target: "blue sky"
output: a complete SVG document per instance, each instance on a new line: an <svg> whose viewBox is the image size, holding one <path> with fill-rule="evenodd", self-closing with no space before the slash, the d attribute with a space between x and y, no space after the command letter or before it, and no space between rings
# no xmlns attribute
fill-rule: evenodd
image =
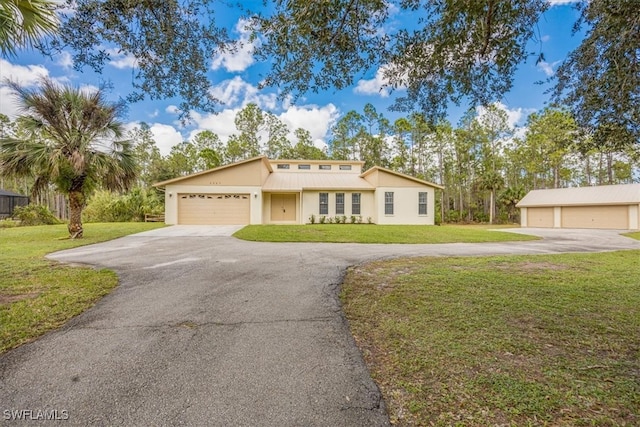
<svg viewBox="0 0 640 427"><path fill-rule="evenodd" d="M356 79L356 84L345 90L303 94L294 104L287 100L279 100L277 88L257 89L257 85L266 72L266 64L256 63L251 54L251 44L236 11L221 10L218 14L218 24L227 26L235 38L245 41L244 47L234 54L220 55L213 59L210 73L213 93L224 102L217 115L193 111L193 121L185 126L179 122L176 110L180 100L144 101L129 105L128 114L123 120L130 129L143 120L149 125L163 154L167 154L172 146L191 137L198 132L207 129L217 133L225 142L229 135L237 132L233 123L236 112L249 102L257 103L263 110L272 112L288 125L292 133L298 127L308 129L319 147L328 139L329 129L340 116L353 109L361 113L366 102L372 104L391 121L402 115L387 110L395 94L380 89L382 82L380 70L371 70ZM535 65L535 57L520 65L515 77L514 87L498 104L507 111L511 124L519 127L522 133L527 115L544 107L549 98L544 92L549 86L534 84L553 75L558 65L581 41L581 34L572 35L572 27L578 16L570 0L555 0L540 21L537 28L538 40L530 42L529 51L544 53L546 61ZM54 58L46 58L33 51L21 51L15 58L0 58L0 79L10 78L24 85L33 85L42 74L60 81L79 86L96 87L106 80L114 86L108 96L114 100L126 96L131 89L134 59L113 52L111 61L99 76L87 68L80 72L73 70L71 56L64 52ZM5 87L0 89L0 112L14 119L17 113L15 103ZM449 108L449 120L456 125L467 105Z"/></svg>

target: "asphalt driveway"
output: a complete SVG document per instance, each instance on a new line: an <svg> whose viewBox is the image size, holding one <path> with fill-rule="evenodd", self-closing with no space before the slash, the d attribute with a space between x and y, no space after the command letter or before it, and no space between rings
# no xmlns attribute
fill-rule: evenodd
<svg viewBox="0 0 640 427"><path fill-rule="evenodd" d="M246 242L227 236L231 231L202 237L168 228L53 254L52 259L115 269L122 280L119 287L95 306L60 329L0 357L0 417L6 424L7 410L56 411L66 425L100 425L349 426L388 426L384 405L354 343L340 309L337 290L347 266L383 258L426 255L434 256L584 252L640 248L640 242L606 231L532 229L515 231L545 236L542 241L477 244L408 245L318 244L282 244Z"/></svg>

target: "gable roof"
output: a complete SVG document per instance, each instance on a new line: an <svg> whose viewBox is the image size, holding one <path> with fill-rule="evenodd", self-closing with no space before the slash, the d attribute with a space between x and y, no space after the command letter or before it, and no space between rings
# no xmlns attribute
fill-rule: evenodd
<svg viewBox="0 0 640 427"><path fill-rule="evenodd" d="M515 206L519 207L552 206L591 205L632 204L640 203L640 184L621 184L617 185L611 185L584 187L554 189L532 190Z"/></svg>
<svg viewBox="0 0 640 427"><path fill-rule="evenodd" d="M365 178L375 172L383 172L416 183L444 190L442 186L401 173L377 166L371 168L361 174L356 173L332 173L323 171L319 172L311 171L299 172L289 171L285 173L274 173L273 165L279 163L298 163L321 164L325 163L336 164L350 164L360 166L365 163L360 161L308 160L269 160L265 155L222 166L209 170L167 180L153 184L154 187L161 187L226 169L257 161L261 161L269 173L262 187L263 191L291 191L331 189L338 190L374 190L375 186Z"/></svg>
<svg viewBox="0 0 640 427"><path fill-rule="evenodd" d="M443 186L405 174L381 167L377 166L372 167L359 176L364 177L376 171L380 171L402 178L421 184L433 187L439 189L443 190L445 186Z"/></svg>
<svg viewBox="0 0 640 427"><path fill-rule="evenodd" d="M269 161L265 155L260 156L225 165L219 167L196 173L167 180L153 184L154 187L163 187L169 184L173 184L180 181L193 178L199 176L205 175L210 173L245 164L261 160L270 173L273 170Z"/></svg>

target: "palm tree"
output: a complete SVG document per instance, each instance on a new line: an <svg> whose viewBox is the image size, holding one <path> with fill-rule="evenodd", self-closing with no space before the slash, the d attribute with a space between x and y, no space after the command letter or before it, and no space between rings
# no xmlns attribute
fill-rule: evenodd
<svg viewBox="0 0 640 427"><path fill-rule="evenodd" d="M45 77L36 89L31 90L20 86L14 82L7 83L17 96L23 113L21 119L29 137L23 139L9 138L0 138L0 174L15 176L35 176L35 183L31 192L35 195L52 183L60 193L67 195L69 200L69 223L68 228L71 238L82 238L83 230L81 216L85 203L85 198L98 186L113 191L124 191L135 181L136 165L130 141L121 140L124 128L117 118L121 112L122 104L110 104L105 100L103 89L90 92L67 86L60 86Z"/></svg>
<svg viewBox="0 0 640 427"><path fill-rule="evenodd" d="M17 49L37 44L38 40L44 36L51 35L55 32L58 26L58 18L55 12L57 6L56 3L50 0L0 0L0 52L4 55L15 55Z"/></svg>

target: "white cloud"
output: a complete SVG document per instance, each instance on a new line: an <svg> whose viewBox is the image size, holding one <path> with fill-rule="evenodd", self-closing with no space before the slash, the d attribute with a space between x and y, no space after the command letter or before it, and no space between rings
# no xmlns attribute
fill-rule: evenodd
<svg viewBox="0 0 640 427"><path fill-rule="evenodd" d="M74 63L72 57L72 56L69 52L65 51L61 51L60 54L59 54L54 57L56 65L60 66L66 70L70 69L73 67Z"/></svg>
<svg viewBox="0 0 640 427"><path fill-rule="evenodd" d="M191 112L193 121L197 124L197 128L190 133L189 140L198 133L204 130L209 130L218 135L222 142L226 143L230 135L237 133L237 130L235 126L235 117L239 109L226 109L216 114L211 113L203 115L196 112Z"/></svg>
<svg viewBox="0 0 640 427"><path fill-rule="evenodd" d="M547 42L551 40L551 36L549 35L544 35L541 37L541 41L544 42L542 43Z"/></svg>
<svg viewBox="0 0 640 427"><path fill-rule="evenodd" d="M250 103L254 103L264 110L272 110L276 108L277 104L277 98L276 94L261 94L257 87L245 81L241 77L237 76L232 79L226 80L215 86L211 87L210 91L212 95L228 107L244 106Z"/></svg>
<svg viewBox="0 0 640 427"><path fill-rule="evenodd" d="M124 54L117 49L107 49L106 51L110 56L109 65L119 69L136 68L137 60L134 55L130 54Z"/></svg>
<svg viewBox="0 0 640 427"><path fill-rule="evenodd" d="M322 148L326 147L324 140L330 128L339 117L339 110L332 104L328 104L322 107L313 105L303 106L290 106L278 116L281 121L286 124L290 131L288 138L294 144L296 140L293 132L298 128L303 128L309 131L314 142L317 147ZM217 114L200 114L196 112L192 112L192 119L196 124L196 128L190 132L189 139L193 138L196 134L204 130L209 130L218 135L222 142L226 143L231 135L239 133L235 126L235 119L236 115L241 108L234 109L225 109Z"/></svg>
<svg viewBox="0 0 640 427"><path fill-rule="evenodd" d="M298 128L303 128L309 131L316 146L323 149L326 145L324 140L330 128L336 121L339 117L339 111L335 105L330 103L321 107L313 105L305 106L291 106L285 111L278 116L289 128L291 132L289 136L291 141L295 141L293 135L293 131Z"/></svg>
<svg viewBox="0 0 640 427"><path fill-rule="evenodd" d="M170 105L165 108L165 112L172 114L178 114L180 113L180 109L176 106L174 105Z"/></svg>
<svg viewBox="0 0 640 427"><path fill-rule="evenodd" d="M26 66L13 64L1 58L0 59L0 82L8 79L22 86L31 86L36 85L40 78L49 76L49 71L44 67L40 65L28 65ZM0 85L0 113L7 115L11 119L17 118L19 109L17 101L12 91L6 85Z"/></svg>
<svg viewBox="0 0 640 427"><path fill-rule="evenodd" d="M157 147L162 155L165 156L169 154L172 147L183 142L184 139L181 133L173 126L160 123L147 123L152 134ZM123 125L128 132L140 127L140 122L130 122Z"/></svg>
<svg viewBox="0 0 640 427"><path fill-rule="evenodd" d="M547 0L551 7L556 6L565 5L575 3L577 3L582 0Z"/></svg>
<svg viewBox="0 0 640 427"><path fill-rule="evenodd" d="M150 125L150 130L152 133L160 152L164 155L168 154L172 147L184 141L184 139L180 132L173 126L159 123L154 123Z"/></svg>
<svg viewBox="0 0 640 427"><path fill-rule="evenodd" d="M237 48L230 51L220 53L215 56L210 67L214 70L222 68L229 72L241 72L245 70L254 63L254 59L253 55L255 48L259 43L258 39L250 40L251 32L246 28L248 21L244 19L240 19L234 28L235 32L239 33L240 37L237 41L238 45Z"/></svg>
<svg viewBox="0 0 640 427"><path fill-rule="evenodd" d="M5 79L9 79L23 86L31 86L36 84L41 77L49 77L49 72L43 65L25 65L27 66L13 64L5 60L0 58L0 78Z"/></svg>
<svg viewBox="0 0 640 427"><path fill-rule="evenodd" d="M501 102L497 102L493 104L498 108L503 110L507 115L507 120L508 124L511 128L515 128L525 119L527 115L536 110L519 107L511 109L507 106ZM478 117L481 119L487 110L481 106L477 108Z"/></svg>
<svg viewBox="0 0 640 427"><path fill-rule="evenodd" d="M556 61L552 63L549 63L545 61L541 61L537 63L537 67L544 72L546 76L550 77L554 75L555 74L554 67L562 61Z"/></svg>
<svg viewBox="0 0 640 427"><path fill-rule="evenodd" d="M388 79L384 75L385 71L385 67L381 66L377 71L374 78L369 80L359 80L356 87L353 92L366 95L378 95L384 98L389 97L389 89L385 87L388 83Z"/></svg>

